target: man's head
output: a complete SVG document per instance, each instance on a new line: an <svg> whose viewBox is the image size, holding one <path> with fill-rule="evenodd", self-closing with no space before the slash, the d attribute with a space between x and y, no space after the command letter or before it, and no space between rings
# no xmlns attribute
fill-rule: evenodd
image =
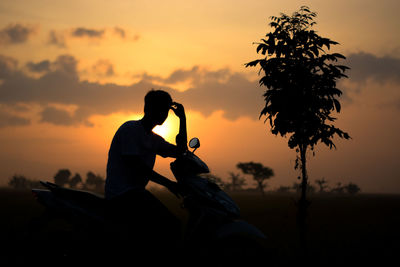
<svg viewBox="0 0 400 267"><path fill-rule="evenodd" d="M168 116L169 109L171 108L172 103L172 99L169 93L161 90L152 90L147 93L145 97L145 101L144 110L145 116L149 117L157 125L161 125L165 121Z"/></svg>

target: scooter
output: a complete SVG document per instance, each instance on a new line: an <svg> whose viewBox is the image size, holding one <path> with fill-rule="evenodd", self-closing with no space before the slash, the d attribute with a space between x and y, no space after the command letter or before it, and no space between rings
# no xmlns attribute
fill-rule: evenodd
<svg viewBox="0 0 400 267"><path fill-rule="evenodd" d="M259 229L240 218L240 209L233 199L214 182L201 176L209 171L208 166L194 153L200 146L199 138L192 138L188 146L194 150L187 151L170 164L170 168L175 177L181 192L182 200L182 208L188 212L188 218L182 243L183 253L190 258L196 256L200 259L213 259L217 261L237 263L264 260L268 257L267 238ZM92 238L98 238L98 232L106 229L105 208L106 201L103 196L91 192L61 187L53 183L41 181L41 184L47 189L32 189L33 196L46 208L45 217L60 217L68 221L83 233ZM35 226L42 225L43 219L39 224Z"/></svg>

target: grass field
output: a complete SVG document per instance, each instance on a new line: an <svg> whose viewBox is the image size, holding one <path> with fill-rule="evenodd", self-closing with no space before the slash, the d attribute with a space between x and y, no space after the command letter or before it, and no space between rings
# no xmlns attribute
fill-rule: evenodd
<svg viewBox="0 0 400 267"><path fill-rule="evenodd" d="M308 252L307 261L310 266L360 266L375 263L380 266L387 265L392 261L397 262L400 249L400 195L374 195L360 194L355 196L345 195L316 195L310 196L311 203L308 219ZM274 254L279 266L292 266L297 264L300 252L296 222L296 208L295 201L297 196L293 194L281 194L275 193L267 194L263 197L257 194L243 193L231 195L241 209L242 218L254 225L267 235L274 250ZM36 244L27 244L24 238L24 234L31 219L41 214L44 210L33 198L29 191L18 191L4 188L0 190L0 234L3 247L0 251L3 255L2 260L11 261L26 254L24 250L28 250ZM180 201L170 194L159 191L155 193L176 215L184 220L187 214L180 207ZM264 265L268 265L270 259L266 256ZM42 255L37 255L38 261Z"/></svg>

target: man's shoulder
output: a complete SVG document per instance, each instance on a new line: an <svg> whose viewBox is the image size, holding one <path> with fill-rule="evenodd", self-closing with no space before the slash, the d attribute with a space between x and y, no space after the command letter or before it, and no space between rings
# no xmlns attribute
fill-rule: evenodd
<svg viewBox="0 0 400 267"><path fill-rule="evenodd" d="M138 120L129 120L125 122L120 126L123 127L137 127L141 125L140 121Z"/></svg>
<svg viewBox="0 0 400 267"><path fill-rule="evenodd" d="M130 131L138 129L140 129L141 125L140 121L132 120L130 120L125 122L119 127L119 131Z"/></svg>

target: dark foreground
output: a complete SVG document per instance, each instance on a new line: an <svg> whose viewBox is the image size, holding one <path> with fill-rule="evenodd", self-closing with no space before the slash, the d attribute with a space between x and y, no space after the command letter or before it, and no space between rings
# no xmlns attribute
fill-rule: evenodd
<svg viewBox="0 0 400 267"><path fill-rule="evenodd" d="M397 262L397 255L400 250L400 195L367 195L361 194L356 196L342 195L316 195L309 197L312 203L309 209L308 224L308 242L306 262L308 266L358 266L376 264L380 266L387 265L392 262ZM9 189L0 189L0 239L2 243L0 265L7 266L20 262L36 264L42 260L48 258L50 253L60 253L62 262L62 252L65 248L64 240L70 240L71 232L70 226L62 221L56 221L46 229L47 233L42 236L42 240L37 241L26 238L29 224L32 220L43 212L43 208L35 201L29 191L17 191ZM302 253L299 244L296 223L296 195L286 194L266 194L264 198L256 194L231 194L241 209L243 219L253 224L268 236L273 253L266 255L264 265L269 267L273 257L278 266L299 266L299 260ZM168 193L159 192L155 194L182 220L186 220L186 214L180 207L180 201ZM82 245L85 241L77 239L67 244L71 251L74 246L85 253L93 253L90 258L96 259L96 251ZM37 248L45 241L51 241L51 245L44 246L42 250ZM96 244L101 244L101 236L99 236ZM179 251L170 258L179 257ZM55 265L62 265L61 262L54 262ZM103 248L113 244L104 244Z"/></svg>

